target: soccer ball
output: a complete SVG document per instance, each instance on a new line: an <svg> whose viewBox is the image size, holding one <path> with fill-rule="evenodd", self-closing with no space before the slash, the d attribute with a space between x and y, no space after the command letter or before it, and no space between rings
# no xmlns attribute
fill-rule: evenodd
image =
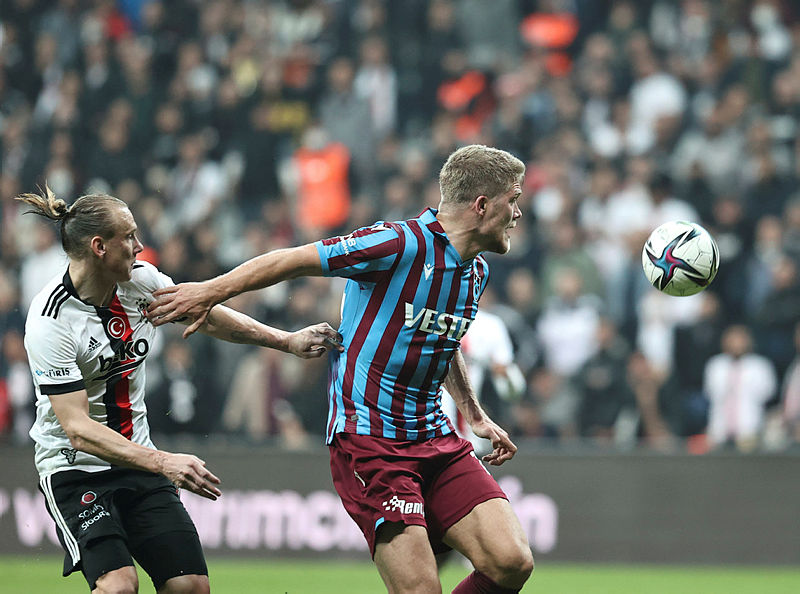
<svg viewBox="0 0 800 594"><path fill-rule="evenodd" d="M712 281L717 273L719 262L719 250L712 236L699 224L682 221L672 221L659 226L651 233L644 246L642 253L642 265L646 276L651 284L660 291L673 296L686 296L695 294L706 288Z"/></svg>

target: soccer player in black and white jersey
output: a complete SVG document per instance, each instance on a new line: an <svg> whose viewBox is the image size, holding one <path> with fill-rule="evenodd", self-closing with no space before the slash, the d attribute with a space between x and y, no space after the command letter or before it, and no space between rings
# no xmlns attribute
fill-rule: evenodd
<svg viewBox="0 0 800 594"><path fill-rule="evenodd" d="M133 559L148 573L158 593L205 593L210 591L207 569L197 532L178 496L178 487L213 500L220 496L219 480L197 456L157 450L150 439L145 403L144 363L156 330L144 315L154 290L172 285L171 279L149 264L135 260L142 249L134 219L124 201L102 194L82 196L69 207L46 187L42 195L24 194L16 198L32 206L31 212L59 222L63 247L69 259L68 270L54 279L34 298L27 317L25 343L37 395L37 418L30 432L35 444L35 463L40 476L40 487L66 553L63 575L80 568L94 593L137 593L138 578ZM204 333L225 340L280 349L304 358L319 357L329 349L341 349L339 334L325 322L291 333L266 326L245 315L217 305L203 328Z"/></svg>

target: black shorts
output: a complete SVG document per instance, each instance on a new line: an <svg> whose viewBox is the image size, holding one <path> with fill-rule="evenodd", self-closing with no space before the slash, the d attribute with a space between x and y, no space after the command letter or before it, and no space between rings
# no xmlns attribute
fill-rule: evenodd
<svg viewBox="0 0 800 594"><path fill-rule="evenodd" d="M39 487L45 497L47 509L56 524L58 537L66 552L63 575L67 575L80 568L93 590L98 578L108 572L126 566L133 566L134 558L149 575L158 590L168 579L181 575L207 575L207 568L195 526L180 500L176 486L161 475L124 468L113 468L105 471L95 472L72 470L55 473L40 480Z"/></svg>

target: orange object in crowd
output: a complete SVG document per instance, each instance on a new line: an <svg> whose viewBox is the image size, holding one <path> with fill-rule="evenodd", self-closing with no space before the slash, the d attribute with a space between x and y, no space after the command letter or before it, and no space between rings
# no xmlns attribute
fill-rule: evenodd
<svg viewBox="0 0 800 594"><path fill-rule="evenodd" d="M566 13L562 14L552 14L534 13L525 18L520 27L520 31L524 40L532 45L549 49L561 49L570 45L577 35L579 28L578 20L574 15Z"/></svg>
<svg viewBox="0 0 800 594"><path fill-rule="evenodd" d="M154 266L158 267L159 263L159 256L157 251L151 247L147 246L144 246L142 251L137 255L137 260L142 261L148 262Z"/></svg>
<svg viewBox="0 0 800 594"><path fill-rule="evenodd" d="M316 229L332 229L344 223L349 215L351 200L348 174L350 161L349 150L342 143L332 143L318 150L303 148L297 150L294 157L299 173L298 208L299 224Z"/></svg>
<svg viewBox="0 0 800 594"><path fill-rule="evenodd" d="M485 75L477 71L470 71L463 74L459 79L443 83L438 90L438 98L440 103L446 108L450 110L458 110L466 108L470 102L486 89L487 82Z"/></svg>

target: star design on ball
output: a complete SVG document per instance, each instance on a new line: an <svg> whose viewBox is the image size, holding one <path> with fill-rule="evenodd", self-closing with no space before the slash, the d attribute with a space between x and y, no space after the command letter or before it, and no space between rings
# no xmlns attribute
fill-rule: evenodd
<svg viewBox="0 0 800 594"><path fill-rule="evenodd" d="M652 284L662 291L673 278L677 270L683 270L687 277L701 286L705 286L709 283L700 272L683 259L675 255L675 250L685 243L696 237L698 233L695 229L691 229L675 238L666 246L660 256L654 253L650 244L646 245L646 253L653 265L660 269L663 273L659 279Z"/></svg>

